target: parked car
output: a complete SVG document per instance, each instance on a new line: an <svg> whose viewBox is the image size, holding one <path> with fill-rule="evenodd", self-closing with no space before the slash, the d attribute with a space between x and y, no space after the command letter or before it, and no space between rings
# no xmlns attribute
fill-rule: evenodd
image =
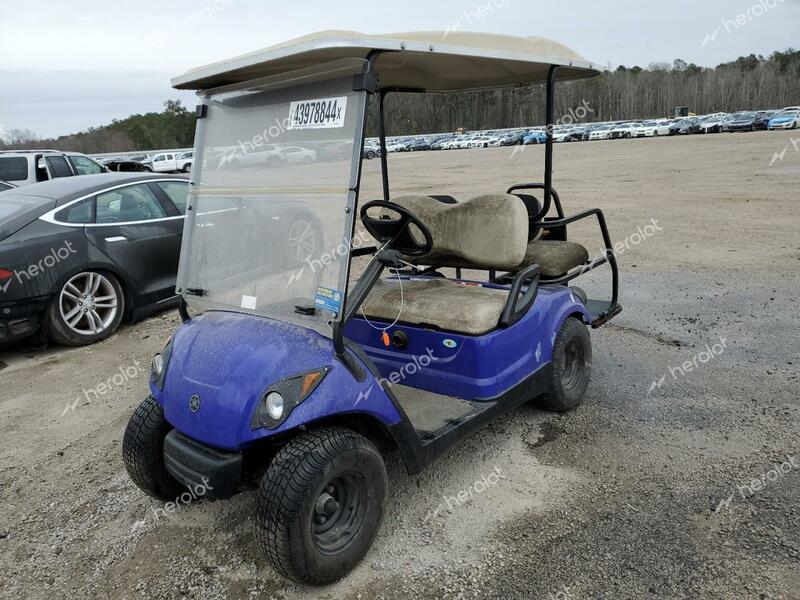
<svg viewBox="0 0 800 600"><path fill-rule="evenodd" d="M629 139L633 137L633 130L641 123L637 122L630 122L628 123L621 123L612 128L609 132L608 138L611 139L623 139L621 138Z"/></svg>
<svg viewBox="0 0 800 600"><path fill-rule="evenodd" d="M669 121L663 121L649 120L638 124L633 128L632 133L633 137L656 137L662 135L669 135Z"/></svg>
<svg viewBox="0 0 800 600"><path fill-rule="evenodd" d="M755 123L757 116L755 113L749 112L745 112L741 113L737 113L733 115L732 119L724 124L724 129L726 132L745 131L754 131L756 128Z"/></svg>
<svg viewBox="0 0 800 600"><path fill-rule="evenodd" d="M246 150L239 147L232 148L221 155L217 169L222 170L236 170L240 168L244 168L261 167L265 166L272 167L282 164L285 160L280 147L274 144L263 144L265 145L253 147L253 150ZM337 150L332 145L331 150L323 150L328 153L335 158Z"/></svg>
<svg viewBox="0 0 800 600"><path fill-rule="evenodd" d="M63 177L102 173L106 171L103 166L84 154L73 152L63 152L55 150L16 150L14 151L0 151L0 180L11 182L18 187L26 186L35 183Z"/></svg>
<svg viewBox="0 0 800 600"><path fill-rule="evenodd" d="M724 124L730 115L726 114L718 114L716 115L710 115L700 120L698 133L719 133L723 131Z"/></svg>
<svg viewBox="0 0 800 600"><path fill-rule="evenodd" d="M13 189L17 187L17 186L5 181L0 181L0 192L5 191L9 189Z"/></svg>
<svg viewBox="0 0 800 600"><path fill-rule="evenodd" d="M378 141L371 140L367 140L364 145L363 152L363 157L368 160L372 160L381 156L381 150L380 145Z"/></svg>
<svg viewBox="0 0 800 600"><path fill-rule="evenodd" d="M776 115L778 111L772 110L767 111L759 111L756 113L756 117L754 121L755 129L760 130L764 130L768 129L768 124L772 117Z"/></svg>
<svg viewBox="0 0 800 600"><path fill-rule="evenodd" d="M317 161L317 153L313 150L298 146L288 146L282 148L283 157L285 162L288 164L309 164Z"/></svg>
<svg viewBox="0 0 800 600"><path fill-rule="evenodd" d="M135 320L174 303L176 276L189 183L184 178L136 174L107 173L96 175L58 179L4 192L0 204L0 342L5 343L42 333L59 344L78 345L94 343L111 335L123 320Z"/></svg>
<svg viewBox="0 0 800 600"><path fill-rule="evenodd" d="M546 132L542 130L531 130L523 135L522 139L522 143L526 145L545 143L546 141Z"/></svg>
<svg viewBox="0 0 800 600"><path fill-rule="evenodd" d="M131 160L116 159L105 162L104 165L108 171L115 172L149 172L150 170L146 166L139 162Z"/></svg>
<svg viewBox="0 0 800 600"><path fill-rule="evenodd" d="M604 140L609 139L609 135L614 126L609 124L607 125L603 125L592 130L589 135L589 140Z"/></svg>
<svg viewBox="0 0 800 600"><path fill-rule="evenodd" d="M427 151L431 149L431 144L424 139L416 139L408 142L407 147L407 151L412 152Z"/></svg>
<svg viewBox="0 0 800 600"><path fill-rule="evenodd" d="M685 135L699 133L700 129L700 120L696 117L687 117L689 118L680 119L672 123L669 131L669 135Z"/></svg>
<svg viewBox="0 0 800 600"><path fill-rule="evenodd" d="M177 170L184 173L190 173L192 168L193 162L193 151L189 151L178 155L176 161Z"/></svg>
<svg viewBox="0 0 800 600"><path fill-rule="evenodd" d="M772 130L779 129L796 129L800 124L800 109L793 107L783 110L771 118L768 123L768 129Z"/></svg>

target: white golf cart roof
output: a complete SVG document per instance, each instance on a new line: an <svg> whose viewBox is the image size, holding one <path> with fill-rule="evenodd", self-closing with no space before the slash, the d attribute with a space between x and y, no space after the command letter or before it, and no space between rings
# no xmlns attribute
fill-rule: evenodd
<svg viewBox="0 0 800 600"><path fill-rule="evenodd" d="M388 51L377 59L376 69L380 77L380 87L384 89L416 89L430 91L445 91L503 87L545 81L550 65L558 65L557 80L576 79L596 75L602 69L562 44L540 37L525 38L493 34L461 32L418 32L372 35L346 31L324 31L299 38L234 58L191 70L171 81L174 88L181 89L206 90L286 73L343 59L354 58L366 59L371 50Z"/></svg>

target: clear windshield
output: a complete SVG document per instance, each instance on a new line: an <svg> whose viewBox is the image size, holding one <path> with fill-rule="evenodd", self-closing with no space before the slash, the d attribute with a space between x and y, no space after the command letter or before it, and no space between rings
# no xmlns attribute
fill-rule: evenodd
<svg viewBox="0 0 800 600"><path fill-rule="evenodd" d="M195 160L177 286L192 309L199 311L217 309L252 313L301 324L330 336L329 322L340 317L346 290L350 243L366 93L353 91L354 74L363 70L365 61L353 61L348 68L274 81L260 88L213 95L206 99L207 117L198 121Z"/></svg>

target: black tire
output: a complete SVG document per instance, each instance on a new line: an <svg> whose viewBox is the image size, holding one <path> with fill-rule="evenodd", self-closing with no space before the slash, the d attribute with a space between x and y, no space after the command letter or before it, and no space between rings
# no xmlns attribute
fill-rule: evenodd
<svg viewBox="0 0 800 600"><path fill-rule="evenodd" d="M122 447L123 459L128 474L137 487L150 496L163 501L173 501L188 489L171 476L164 466L163 457L164 438L173 429L164 417L162 406L151 396L142 402L131 417L125 430Z"/></svg>
<svg viewBox="0 0 800 600"><path fill-rule="evenodd" d="M93 344L109 337L119 328L125 313L125 295L121 285L116 277L110 273L88 270L74 275L67 280L61 283L50 302L47 312L47 332L50 339L56 343L69 346L80 346ZM118 305L115 315L109 324L100 333L90 334L83 334L73 330L65 320L61 310L61 295L68 281L78 276L91 273L102 276L112 287L116 296Z"/></svg>
<svg viewBox="0 0 800 600"><path fill-rule="evenodd" d="M142 170L146 172L153 172L152 168L145 166L144 166Z"/></svg>
<svg viewBox="0 0 800 600"><path fill-rule="evenodd" d="M279 574L298 583L321 585L341 579L361 561L371 546L382 522L388 490L386 469L380 453L368 439L350 430L338 427L328 427L304 433L288 442L276 455L261 480L257 495L255 537L268 561Z"/></svg>
<svg viewBox="0 0 800 600"><path fill-rule="evenodd" d="M190 173L191 171L191 163L188 163L183 167L182 172L185 173Z"/></svg>
<svg viewBox="0 0 800 600"><path fill-rule="evenodd" d="M558 412L566 412L575 408L581 403L589 383L591 372L592 353L590 336L586 326L578 319L574 317L568 317L562 325L557 335L553 351L551 385L549 392L537 399L536 404L542 409Z"/></svg>

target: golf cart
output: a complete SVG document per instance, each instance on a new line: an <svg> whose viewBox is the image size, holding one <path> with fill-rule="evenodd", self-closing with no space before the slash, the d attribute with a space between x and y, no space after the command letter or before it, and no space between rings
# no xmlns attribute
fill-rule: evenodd
<svg viewBox="0 0 800 600"><path fill-rule="evenodd" d="M596 67L565 47L545 39L459 33L408 33L378 36L328 31L188 72L172 81L175 88L199 90L195 153L177 285L184 322L153 360L149 396L135 411L124 435L123 456L130 478L147 494L168 502L191 490L220 500L257 485L255 536L269 563L281 574L298 582L322 584L342 578L365 556L378 531L390 496L382 453L396 449L410 473L417 473L456 442L506 412L530 401L544 408L563 412L578 406L588 386L591 362L590 328L597 328L622 310L617 302L618 272L603 214L595 208L566 218L552 181L555 82L596 75ZM513 184L506 191L489 189L473 198L453 198L444 190L431 190L429 195L390 195L383 100L391 92L424 93L505 87L546 81L548 130L543 183ZM383 198L363 200L359 197L368 104L377 101ZM590 261L586 248L567 239L567 226L584 218L597 218L606 253ZM611 300L590 300L569 282L606 263L612 271ZM263 158L286 146L307 148L314 161L270 164ZM287 248L277 249L273 238L280 230ZM359 276L351 266L366 263Z"/></svg>

